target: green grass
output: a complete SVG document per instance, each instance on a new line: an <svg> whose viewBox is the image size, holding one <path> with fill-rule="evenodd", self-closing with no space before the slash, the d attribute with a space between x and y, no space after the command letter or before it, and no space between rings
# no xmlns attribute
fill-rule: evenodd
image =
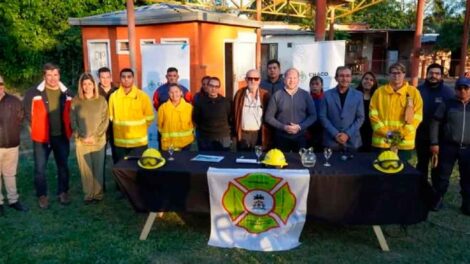
<svg viewBox="0 0 470 264"><path fill-rule="evenodd" d="M30 207L30 211L23 214L5 207L7 216L0 219L0 263L222 263L420 263L470 263L470 218L459 213L460 198L457 180L454 175L446 200L446 208L438 213L431 213L427 221L408 227L406 234L397 226L387 226L383 229L392 252L386 253L381 252L371 226L349 226L327 225L308 221L301 235L302 245L296 249L285 252L252 252L244 250L215 248L207 246L210 230L210 220L208 214L192 214L180 216L174 213L168 213L161 219L157 219L147 240L141 242L138 237L148 215L136 214L126 200L117 200L110 174L107 175L108 189L103 202L93 205L83 205L81 185L73 151L70 158L71 172L71 190L72 204L68 206L60 206L54 195L56 189L55 166L51 157L48 169L51 205L50 210L40 210L37 205L33 184L33 162L31 152L21 155L20 167L17 179L21 200Z"/></svg>

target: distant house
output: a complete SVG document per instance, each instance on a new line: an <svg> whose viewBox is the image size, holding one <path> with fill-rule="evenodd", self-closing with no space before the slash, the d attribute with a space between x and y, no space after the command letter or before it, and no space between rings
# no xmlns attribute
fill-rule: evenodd
<svg viewBox="0 0 470 264"><path fill-rule="evenodd" d="M281 63L282 71L292 67L292 47L296 44L307 44L315 42L314 33L310 30L302 30L299 26L284 24L286 23L264 22L262 27L261 68L264 77L266 74L266 63L271 59L277 59Z"/></svg>
<svg viewBox="0 0 470 264"><path fill-rule="evenodd" d="M355 74L361 74L367 71L372 71L378 74L386 74L388 66L395 62L399 61L410 67L410 56L413 46L414 30L409 29L405 30L383 29L370 29L366 24L349 24L347 25L335 25L335 30L347 33L345 64L351 68ZM314 33L310 30L303 30L298 27L277 23L273 24L265 23L262 29L262 61L274 58L278 59L285 68L291 67L291 51L292 45L304 43L310 43L314 42Z"/></svg>

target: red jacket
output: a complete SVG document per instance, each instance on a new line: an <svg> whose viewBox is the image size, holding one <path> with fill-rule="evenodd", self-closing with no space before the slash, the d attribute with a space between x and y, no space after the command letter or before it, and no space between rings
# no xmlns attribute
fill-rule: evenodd
<svg viewBox="0 0 470 264"><path fill-rule="evenodd" d="M49 128L49 119L47 105L47 98L45 90L45 84L43 80L39 85L28 90L24 98L24 102L26 118L30 123L32 141L42 143L48 143L50 134ZM63 132L66 137L70 139L72 132L70 118L70 113L71 103L73 96L70 90L61 83L60 84L61 95L60 98L60 107L62 112Z"/></svg>

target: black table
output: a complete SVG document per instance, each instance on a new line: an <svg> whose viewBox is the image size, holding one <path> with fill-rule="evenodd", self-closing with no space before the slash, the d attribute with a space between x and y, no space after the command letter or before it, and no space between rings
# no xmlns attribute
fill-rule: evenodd
<svg viewBox="0 0 470 264"><path fill-rule="evenodd" d="M426 220L429 209L430 187L422 182L423 176L414 168L406 164L402 172L390 175L382 173L374 169L372 165L377 154L371 153L357 153L354 158L346 161L341 160L339 154L334 153L330 161L333 167L323 167L324 158L317 154L317 165L310 170L310 183L307 204L307 212L309 217L319 220L343 224L379 225L390 224L413 224ZM162 212L167 211L210 212L207 172L209 167L224 168L261 168L260 164L240 164L235 162L236 157L254 158L254 154L225 152L221 153L207 152L183 152L174 153L175 161L167 161L165 166L151 171L139 170L136 160L122 160L113 167L113 175L136 211ZM226 156L220 163L213 163L190 161L197 154L220 155ZM298 169L303 168L298 154L288 153L286 157L289 169Z"/></svg>

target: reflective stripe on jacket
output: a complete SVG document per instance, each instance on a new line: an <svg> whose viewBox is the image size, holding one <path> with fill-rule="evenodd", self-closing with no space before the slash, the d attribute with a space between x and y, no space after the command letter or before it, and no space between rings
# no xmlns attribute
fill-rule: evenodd
<svg viewBox="0 0 470 264"><path fill-rule="evenodd" d="M135 86L133 86L128 94L125 94L124 89L121 87L111 95L109 102L109 115L113 125L114 144L119 147L130 148L148 145L148 136L147 129L151 124L154 118L152 106L150 99L146 94Z"/></svg>
<svg viewBox="0 0 470 264"><path fill-rule="evenodd" d="M26 117L30 122L31 130L31 135L32 141L42 143L48 143L49 141L50 132L49 117L47 103L47 98L45 90L45 82L43 81L36 87L31 88L26 94L25 97L24 102ZM60 82L59 87L61 91L60 100L60 108L62 112L63 132L68 139L70 139L72 132L70 118L71 101L73 96L69 89Z"/></svg>
<svg viewBox="0 0 470 264"><path fill-rule="evenodd" d="M178 105L174 106L170 100L169 100L161 105L158 110L158 129L161 134L161 145L162 150L168 150L171 143L176 148L183 148L190 144L194 141L194 128L192 120L192 112L193 108L191 104L182 99Z"/></svg>
<svg viewBox="0 0 470 264"><path fill-rule="evenodd" d="M423 102L419 91L414 87L405 82L403 86L395 92L389 84L379 87L371 99L369 115L373 131L372 140L372 146L379 148L389 148L390 144L385 141L387 132L396 131L400 132L404 139L398 146L399 149L406 150L412 150L415 146L416 129L422 120L423 116ZM408 103L408 97L410 97L413 103L414 116L413 117L413 121L410 125L405 123L405 110Z"/></svg>

